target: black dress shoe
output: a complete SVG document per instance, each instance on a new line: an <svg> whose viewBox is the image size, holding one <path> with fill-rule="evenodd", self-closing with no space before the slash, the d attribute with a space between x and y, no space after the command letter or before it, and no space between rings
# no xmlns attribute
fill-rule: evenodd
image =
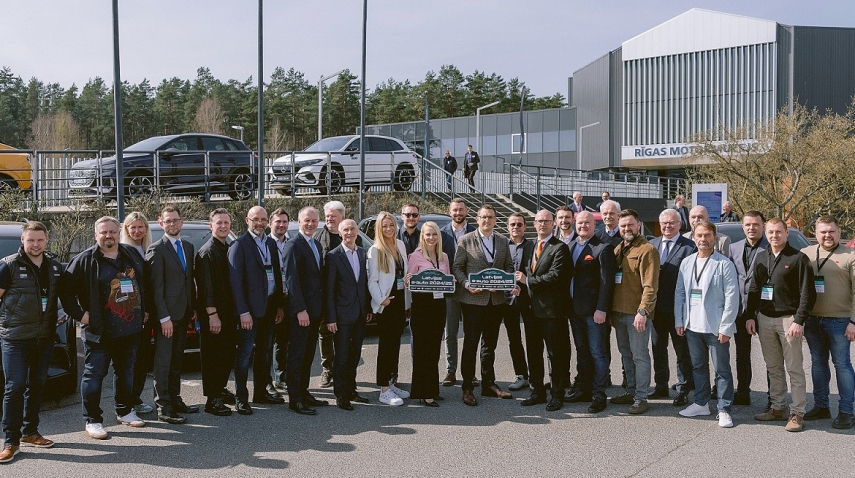
<svg viewBox="0 0 855 478"><path fill-rule="evenodd" d="M197 413L200 411L199 407L195 405L189 406L179 399L173 403L173 410L178 413L184 413L188 414Z"/></svg>
<svg viewBox="0 0 855 478"><path fill-rule="evenodd" d="M565 398L566 402L570 403L591 402L593 399L591 393L586 393L579 390L572 390Z"/></svg>
<svg viewBox="0 0 855 478"><path fill-rule="evenodd" d="M425 406L428 407L439 407L439 405L436 400L431 401L429 402L424 399L420 399L420 403Z"/></svg>
<svg viewBox="0 0 855 478"><path fill-rule="evenodd" d="M689 392L687 391L683 391L679 393L678 393L672 403L673 406L684 406L688 404L689 400L688 401L688 396Z"/></svg>
<svg viewBox="0 0 855 478"><path fill-rule="evenodd" d="M299 414L304 415L316 415L318 411L306 405L301 402L297 402L295 403L290 403L289 408Z"/></svg>
<svg viewBox="0 0 855 478"><path fill-rule="evenodd" d="M339 408L345 410L350 411L354 410L354 408L349 400L345 398L339 398L335 400L338 407Z"/></svg>
<svg viewBox="0 0 855 478"><path fill-rule="evenodd" d="M839 413L838 417L833 421L832 426L835 429L848 429L852 428L855 423L855 417L853 417L853 414L843 413Z"/></svg>
<svg viewBox="0 0 855 478"><path fill-rule="evenodd" d="M222 400L224 404L230 405L234 405L236 402L236 398L234 394L227 389L225 387L222 392Z"/></svg>
<svg viewBox="0 0 855 478"><path fill-rule="evenodd" d="M592 403L588 409L588 413L598 413L604 411L607 406L607 400L603 398L594 398Z"/></svg>
<svg viewBox="0 0 855 478"><path fill-rule="evenodd" d="M350 398L351 403L352 402L359 403L369 403L369 399L366 398L362 396L355 392L354 392Z"/></svg>
<svg viewBox="0 0 855 478"><path fill-rule="evenodd" d="M158 415L158 420L171 424L182 424L186 422L186 418L173 411L161 410Z"/></svg>
<svg viewBox="0 0 855 478"><path fill-rule="evenodd" d="M547 405L546 408L547 411L555 411L560 410L563 406L563 400L560 398L552 398Z"/></svg>
<svg viewBox="0 0 855 478"><path fill-rule="evenodd" d="M324 400L319 400L307 393L303 400L309 407L316 407L327 406L328 402Z"/></svg>
<svg viewBox="0 0 855 478"><path fill-rule="evenodd" d="M237 400L236 403L235 408L238 414L243 415L252 415L253 411L251 407L248 403Z"/></svg>
<svg viewBox="0 0 855 478"><path fill-rule="evenodd" d="M807 421L814 420L827 419L831 418L831 414L829 409L824 407L813 407L804 414L803 418Z"/></svg>
<svg viewBox="0 0 855 478"><path fill-rule="evenodd" d="M648 394L648 399L670 398L670 393L668 389L663 389L655 388L654 391Z"/></svg>
<svg viewBox="0 0 855 478"><path fill-rule="evenodd" d="M207 401L204 409L206 413L208 413L217 416L228 416L232 415L232 410L224 404L221 398L215 398Z"/></svg>
<svg viewBox="0 0 855 478"><path fill-rule="evenodd" d="M521 401L521 406L532 406L538 404L546 403L547 401L545 395L537 394L533 393L527 398Z"/></svg>
<svg viewBox="0 0 855 478"><path fill-rule="evenodd" d="M285 402L284 398L277 393L273 394L267 391L260 395L256 393L253 398L253 403L268 404L284 404Z"/></svg>

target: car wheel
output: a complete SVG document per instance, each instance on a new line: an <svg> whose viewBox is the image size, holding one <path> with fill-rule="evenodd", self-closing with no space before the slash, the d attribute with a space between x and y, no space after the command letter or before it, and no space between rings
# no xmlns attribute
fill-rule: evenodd
<svg viewBox="0 0 855 478"><path fill-rule="evenodd" d="M126 193L127 197L135 197L141 195L151 195L154 189L154 184L152 176L146 175L143 173L139 173L130 177L127 182Z"/></svg>
<svg viewBox="0 0 855 478"><path fill-rule="evenodd" d="M399 167L396 171L394 189L397 191L409 191L411 188L415 180L415 173L411 166L407 165L404 165Z"/></svg>
<svg viewBox="0 0 855 478"><path fill-rule="evenodd" d="M253 196L254 188L254 183L252 175L248 172L244 171L239 171L234 177L232 183L232 189L229 195L233 200L238 200L243 201L248 200Z"/></svg>
<svg viewBox="0 0 855 478"><path fill-rule="evenodd" d="M320 182L321 186L319 188L321 194L336 194L340 193L344 180L343 173L334 166L329 172L329 187L327 187L327 168L323 169L320 176Z"/></svg>
<svg viewBox="0 0 855 478"><path fill-rule="evenodd" d="M14 191L18 189L16 181L10 178L4 177L0 177L0 193L5 192L9 192Z"/></svg>

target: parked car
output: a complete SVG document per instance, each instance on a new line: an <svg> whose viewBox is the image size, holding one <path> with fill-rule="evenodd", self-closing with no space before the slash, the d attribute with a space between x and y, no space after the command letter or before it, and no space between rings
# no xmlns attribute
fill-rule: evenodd
<svg viewBox="0 0 855 478"><path fill-rule="evenodd" d="M307 187L320 189L321 194L338 194L345 185L358 188L360 181L360 135L349 135L326 138L316 142L294 157L294 175L290 155L283 156L275 159L269 171L271 187L283 195L291 195L292 179L295 188ZM409 191L416 177L418 155L409 149L398 139L384 136L366 135L368 146L365 152L365 173L364 182L366 186L390 184L394 172L394 189L398 191Z"/></svg>
<svg viewBox="0 0 855 478"><path fill-rule="evenodd" d="M420 228L426 221L433 221L439 228L443 228L446 225L451 222L452 218L450 216L441 214L421 214L417 227ZM363 234L372 239L372 245L375 234L375 230L377 215L373 215L364 219L358 223L358 228ZM399 229L403 227L403 220L398 213L394 215Z"/></svg>
<svg viewBox="0 0 855 478"><path fill-rule="evenodd" d="M731 240L731 244L746 238L741 223L720 223L716 225L718 233L727 235ZM789 227L788 243L797 250L800 250L810 245L810 242L805 235L795 228Z"/></svg>
<svg viewBox="0 0 855 478"><path fill-rule="evenodd" d="M74 321L70 320L65 312L60 308L54 338L54 345L48 372L48 380L47 389L60 394L69 394L76 391L78 382L77 369L77 351L76 328ZM21 246L22 223L16 222L0 221L0 258L16 253ZM0 384L5 382L2 366L2 355L0 355Z"/></svg>
<svg viewBox="0 0 855 478"><path fill-rule="evenodd" d="M25 153L0 153L0 191L14 189L26 191L31 191L32 187L31 175L32 171L29 154ZM13 150L17 149L0 142L0 150Z"/></svg>
<svg viewBox="0 0 855 478"><path fill-rule="evenodd" d="M165 192L175 195L189 195L204 196L206 191L213 194L224 192L236 200L246 200L253 196L257 184L255 176L257 157L243 142L224 136L209 134L189 133L185 134L152 137L130 146L123 151L123 166L125 194L129 197L147 193L158 187ZM85 160L74 164L69 173L70 194L82 197L100 197L115 198L117 194L116 175L116 156Z"/></svg>

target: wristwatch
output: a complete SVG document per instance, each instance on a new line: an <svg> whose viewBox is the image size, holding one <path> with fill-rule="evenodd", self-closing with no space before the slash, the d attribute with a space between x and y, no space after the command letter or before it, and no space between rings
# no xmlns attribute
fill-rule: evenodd
<svg viewBox="0 0 855 478"><path fill-rule="evenodd" d="M646 316L645 317L648 315L648 311L645 309L638 309L637 313L642 316Z"/></svg>

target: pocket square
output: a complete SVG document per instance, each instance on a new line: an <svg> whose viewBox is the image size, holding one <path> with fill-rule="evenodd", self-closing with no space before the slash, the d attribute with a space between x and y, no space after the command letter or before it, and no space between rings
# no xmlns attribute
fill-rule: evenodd
<svg viewBox="0 0 855 478"><path fill-rule="evenodd" d="M586 255L583 260L587 261L591 261L594 260L593 256L589 255Z"/></svg>

